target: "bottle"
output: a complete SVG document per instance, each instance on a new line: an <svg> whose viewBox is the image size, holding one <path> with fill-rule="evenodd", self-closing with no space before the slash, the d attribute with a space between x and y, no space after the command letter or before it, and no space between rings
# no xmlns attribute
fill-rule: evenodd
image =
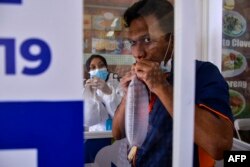
<svg viewBox="0 0 250 167"><path fill-rule="evenodd" d="M112 119L110 118L109 117L106 121L106 131L111 131L112 129Z"/></svg>

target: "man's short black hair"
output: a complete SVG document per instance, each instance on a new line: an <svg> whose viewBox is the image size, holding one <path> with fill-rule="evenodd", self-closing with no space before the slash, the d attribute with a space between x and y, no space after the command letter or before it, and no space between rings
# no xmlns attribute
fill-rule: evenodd
<svg viewBox="0 0 250 167"><path fill-rule="evenodd" d="M139 0L139 1L135 3L127 9L123 15L123 18L125 22L125 27L130 27L130 25L133 20L138 18L142 16L141 15L139 12L145 5L147 2L147 0Z"/></svg>
<svg viewBox="0 0 250 167"><path fill-rule="evenodd" d="M94 58L98 58L101 59L101 60L104 64L106 67L107 68L108 67L106 59L102 56L98 54L94 54L92 55L87 59L86 63L86 67L87 71L90 71L90 66L91 62Z"/></svg>
<svg viewBox="0 0 250 167"><path fill-rule="evenodd" d="M140 18L138 17L143 17L151 15L154 15L159 22L161 28L164 32L169 33L173 32L174 28L174 9L171 3L166 0L139 0L139 1L135 3L130 7L126 10L123 16L125 23L125 25L126 27L130 27L131 22L135 19Z"/></svg>

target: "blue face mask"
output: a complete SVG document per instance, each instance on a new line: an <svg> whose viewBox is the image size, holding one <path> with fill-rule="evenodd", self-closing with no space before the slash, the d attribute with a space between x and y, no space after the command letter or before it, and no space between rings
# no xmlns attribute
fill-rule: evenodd
<svg viewBox="0 0 250 167"><path fill-rule="evenodd" d="M106 68L102 68L100 69L96 69L89 72L90 76L90 78L97 77L103 80L106 80L109 73Z"/></svg>

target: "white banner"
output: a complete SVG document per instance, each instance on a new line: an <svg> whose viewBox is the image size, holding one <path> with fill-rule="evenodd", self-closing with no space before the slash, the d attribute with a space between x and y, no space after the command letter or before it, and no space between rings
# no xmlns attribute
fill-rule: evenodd
<svg viewBox="0 0 250 167"><path fill-rule="evenodd" d="M82 96L81 92L82 84L82 0L24 0L19 4L0 3L0 79L0 101L36 101L47 100L79 100Z"/></svg>
<svg viewBox="0 0 250 167"><path fill-rule="evenodd" d="M38 154L37 149L11 149L7 150L0 150L0 166L3 167L37 167L38 165Z"/></svg>

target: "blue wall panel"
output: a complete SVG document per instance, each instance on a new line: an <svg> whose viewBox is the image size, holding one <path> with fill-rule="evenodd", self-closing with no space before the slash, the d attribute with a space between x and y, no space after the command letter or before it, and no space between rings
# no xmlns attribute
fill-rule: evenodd
<svg viewBox="0 0 250 167"><path fill-rule="evenodd" d="M82 101L73 101L68 102L0 102L0 149L13 149L38 148L38 163L39 167L83 167L83 132L82 111L83 105Z"/></svg>

